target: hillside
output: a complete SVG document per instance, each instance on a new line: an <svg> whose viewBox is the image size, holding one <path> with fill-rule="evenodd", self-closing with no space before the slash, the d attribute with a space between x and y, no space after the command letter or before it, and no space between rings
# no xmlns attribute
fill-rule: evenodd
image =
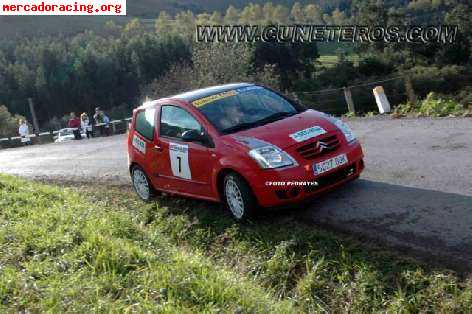
<svg viewBox="0 0 472 314"><path fill-rule="evenodd" d="M116 24L123 24L135 17L144 18L156 18L159 14L159 12L164 10L172 14L185 10L190 10L196 13L218 11L225 11L229 5L240 8L250 3L266 4L266 1L258 0L239 0L235 1L227 0L205 0L201 1L181 0L132 0L127 3L127 17L98 17L100 16L88 17L77 16L69 17L45 16L37 17L29 17L21 16L17 17L7 16L0 16L0 38L19 36L33 36L54 34L61 33L67 34L80 32L86 30L93 30L98 31L103 28L104 23L109 20L113 20ZM313 1L319 4L322 8L328 11L338 6L345 7L346 0L327 1L323 0ZM272 3L290 6L296 1L292 0L273 0ZM297 1L302 3L314 2L312 1Z"/></svg>
<svg viewBox="0 0 472 314"><path fill-rule="evenodd" d="M106 21L111 20L118 24L124 24L132 18L155 19L162 10L172 14L182 11L190 10L195 13L210 12L216 11L225 12L227 8L231 5L237 8L242 8L251 3L256 4L264 5L269 2L261 0L204 0L200 1L184 0L133 0L127 3L127 17L116 17L96 16L92 17L82 16L62 17L52 16L30 17L21 16L17 17L7 16L0 16L0 38L19 36L34 36L56 34L60 33L67 34L71 34L88 30L100 31ZM296 2L303 4L317 4L323 12L330 13L337 8L348 13L351 9L352 1L348 0L317 0L313 1L307 0L271 0L272 4L276 5L280 4L290 8ZM385 0L386 6L400 6L405 5L406 0Z"/></svg>

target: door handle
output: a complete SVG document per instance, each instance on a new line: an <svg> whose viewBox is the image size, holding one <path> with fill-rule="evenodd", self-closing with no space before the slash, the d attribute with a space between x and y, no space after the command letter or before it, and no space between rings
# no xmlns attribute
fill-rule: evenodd
<svg viewBox="0 0 472 314"><path fill-rule="evenodd" d="M159 152L162 151L162 147L158 145L154 145L153 149L154 147L154 151L155 150Z"/></svg>

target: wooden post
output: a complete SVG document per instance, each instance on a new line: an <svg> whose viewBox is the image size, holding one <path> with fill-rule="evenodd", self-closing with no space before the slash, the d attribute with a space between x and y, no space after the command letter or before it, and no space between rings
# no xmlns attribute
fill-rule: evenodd
<svg viewBox="0 0 472 314"><path fill-rule="evenodd" d="M408 75L406 75L405 78L405 89L407 94L408 100L411 104L416 105L417 101L417 97L415 93L411 79L412 78Z"/></svg>
<svg viewBox="0 0 472 314"><path fill-rule="evenodd" d="M35 134L39 134L39 126L35 111L34 106L34 104L32 98L28 98L29 108L32 116L33 122L34 131Z"/></svg>
<svg viewBox="0 0 472 314"><path fill-rule="evenodd" d="M348 111L351 113L355 114L355 106L352 97L351 89L348 87L344 87L343 90L344 90L344 94L346 102L348 107Z"/></svg>

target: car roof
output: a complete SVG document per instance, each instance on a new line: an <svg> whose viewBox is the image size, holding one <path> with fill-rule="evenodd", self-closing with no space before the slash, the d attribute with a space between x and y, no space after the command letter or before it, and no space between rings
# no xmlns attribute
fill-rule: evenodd
<svg viewBox="0 0 472 314"><path fill-rule="evenodd" d="M163 98L161 99L175 99L182 100L187 102L191 102L198 99L225 92L230 90L256 85L251 83L230 83L232 84L227 84L208 87L200 89L193 90L179 94ZM154 106L158 100L149 101L138 107L138 109L148 108Z"/></svg>
<svg viewBox="0 0 472 314"><path fill-rule="evenodd" d="M194 90L179 94L168 97L171 98L175 98L183 100L189 102L202 98L221 93L231 90L235 89L255 85L248 83L231 83L233 84L228 84L208 87L200 89Z"/></svg>

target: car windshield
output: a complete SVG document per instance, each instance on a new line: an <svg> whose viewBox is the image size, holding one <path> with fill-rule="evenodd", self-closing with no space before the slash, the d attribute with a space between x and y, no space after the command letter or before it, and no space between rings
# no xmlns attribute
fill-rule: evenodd
<svg viewBox="0 0 472 314"><path fill-rule="evenodd" d="M281 96L261 86L248 86L199 99L193 102L193 103L218 130L224 134L232 133L240 130L247 129L276 121L295 114L299 112L299 108Z"/></svg>

